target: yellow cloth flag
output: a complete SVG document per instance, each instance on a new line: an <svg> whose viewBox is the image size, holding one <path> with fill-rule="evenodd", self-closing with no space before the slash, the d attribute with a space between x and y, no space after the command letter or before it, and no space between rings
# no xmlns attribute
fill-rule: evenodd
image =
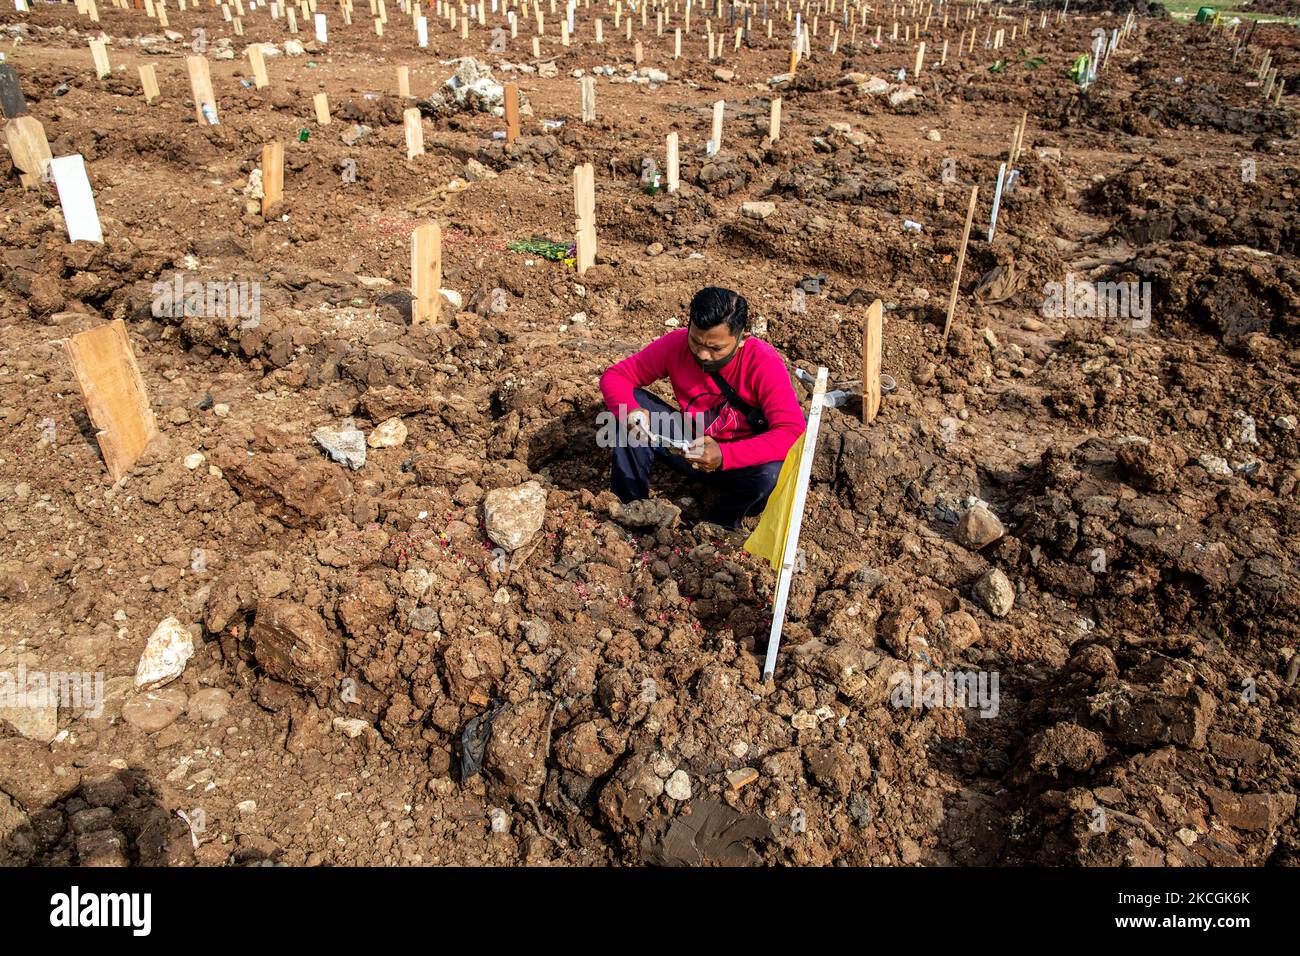
<svg viewBox="0 0 1300 956"><path fill-rule="evenodd" d="M757 557L765 557L774 571L779 571L792 518L792 513L799 467L806 436L806 431L791 448L782 466L775 486L769 498L755 530L745 541L742 549Z"/></svg>

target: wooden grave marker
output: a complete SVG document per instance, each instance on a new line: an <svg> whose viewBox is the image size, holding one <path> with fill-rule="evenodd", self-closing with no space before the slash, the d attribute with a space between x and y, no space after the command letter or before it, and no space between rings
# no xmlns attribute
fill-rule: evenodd
<svg viewBox="0 0 1300 956"><path fill-rule="evenodd" d="M19 173L21 186L28 189L38 189L45 174L46 167L51 161L52 155L43 126L35 117L25 115L12 118L5 124L4 131L11 158Z"/></svg>
<svg viewBox="0 0 1300 956"><path fill-rule="evenodd" d="M412 234L411 245L411 264L412 324L436 323L440 317L441 303L442 256L440 227L435 221L416 228Z"/></svg>
<svg viewBox="0 0 1300 956"><path fill-rule="evenodd" d="M282 142L264 144L261 164L263 193L261 211L264 218L271 218L275 212L274 207L283 201L284 148Z"/></svg>
<svg viewBox="0 0 1300 956"><path fill-rule="evenodd" d="M160 433L122 320L118 319L70 337L65 344L90 421L97 430L96 437L109 473L114 482L120 480L128 473L151 440Z"/></svg>
<svg viewBox="0 0 1300 956"><path fill-rule="evenodd" d="M876 299L868 309L864 324L862 351L862 384L863 388L862 415L863 423L870 424L876 419L881 403L881 390L880 379L882 348L883 305L881 299Z"/></svg>
<svg viewBox="0 0 1300 956"><path fill-rule="evenodd" d="M594 188L594 167L590 162L574 168L575 233L577 264L578 275L584 274L594 263L596 246Z"/></svg>
<svg viewBox="0 0 1300 956"><path fill-rule="evenodd" d="M154 64L142 64L138 68L145 99L147 105L151 105L160 98L160 92L157 82Z"/></svg>

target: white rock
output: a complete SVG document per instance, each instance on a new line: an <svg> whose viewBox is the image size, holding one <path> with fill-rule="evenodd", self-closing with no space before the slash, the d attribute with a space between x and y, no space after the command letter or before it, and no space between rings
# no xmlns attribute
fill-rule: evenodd
<svg viewBox="0 0 1300 956"><path fill-rule="evenodd" d="M14 681L11 695L0 696L0 724L7 723L23 737L43 743L50 743L58 733L57 722L58 693L43 692L30 686L21 688L11 674L7 676Z"/></svg>
<svg viewBox="0 0 1300 956"><path fill-rule="evenodd" d="M197 452L187 456L184 460L185 467L190 470L195 470L207 460L202 453Z"/></svg>
<svg viewBox="0 0 1300 956"><path fill-rule="evenodd" d="M547 491L536 481L529 481L517 487L495 489L488 493L484 501L484 518L488 537L496 544L508 551L514 551L529 543L540 530L545 517Z"/></svg>
<svg viewBox="0 0 1300 956"><path fill-rule="evenodd" d="M349 738L354 739L362 735L370 725L367 721L357 718L349 718L337 717L332 720L332 725L334 729L342 733Z"/></svg>
<svg viewBox="0 0 1300 956"><path fill-rule="evenodd" d="M686 801L691 797L692 789L689 777L683 770L678 769L669 776L665 784L665 793L670 797L679 801Z"/></svg>
<svg viewBox="0 0 1300 956"><path fill-rule="evenodd" d="M174 617L169 616L160 622L148 639L145 649L138 663L135 679L136 690L149 690L163 686L181 675L194 652L193 640L189 631Z"/></svg>
<svg viewBox="0 0 1300 956"><path fill-rule="evenodd" d="M460 293L455 290L447 289L439 289L440 293L446 302L459 311L463 305L463 299Z"/></svg>
<svg viewBox="0 0 1300 956"><path fill-rule="evenodd" d="M293 39L287 39L284 43L284 53L288 56L301 56L305 54L305 50L301 42Z"/></svg>
<svg viewBox="0 0 1300 956"><path fill-rule="evenodd" d="M769 201L748 201L742 204L741 209L742 214L750 218L761 220L768 218L776 209L776 203Z"/></svg>
<svg viewBox="0 0 1300 956"><path fill-rule="evenodd" d="M364 433L355 428L338 430L319 427L313 434L313 438L327 453L333 460L356 470L364 466L366 462L366 443Z"/></svg>
<svg viewBox="0 0 1300 956"><path fill-rule="evenodd" d="M795 730L808 730L816 728L819 722L815 715L805 710L801 709L791 716L791 723Z"/></svg>
<svg viewBox="0 0 1300 956"><path fill-rule="evenodd" d="M378 425L371 433L367 440L367 444L372 448L393 447L400 446L406 441L408 434L407 428L400 417L393 417Z"/></svg>

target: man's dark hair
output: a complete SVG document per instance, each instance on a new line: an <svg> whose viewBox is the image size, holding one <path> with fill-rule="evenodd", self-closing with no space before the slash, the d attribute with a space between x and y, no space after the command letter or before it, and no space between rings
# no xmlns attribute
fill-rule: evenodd
<svg viewBox="0 0 1300 956"><path fill-rule="evenodd" d="M697 292L691 301L690 310L690 323L702 330L707 330L725 322L730 332L737 337L746 330L748 321L748 310L746 298L731 290L715 287L706 287Z"/></svg>

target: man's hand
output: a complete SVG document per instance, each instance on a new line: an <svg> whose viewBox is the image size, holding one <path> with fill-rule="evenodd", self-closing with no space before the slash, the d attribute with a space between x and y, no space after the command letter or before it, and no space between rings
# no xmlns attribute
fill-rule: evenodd
<svg viewBox="0 0 1300 956"><path fill-rule="evenodd" d="M716 440L708 435L696 440L685 453L685 457L692 461L693 468L700 471L709 472L719 469L722 464L722 457L720 448Z"/></svg>
<svg viewBox="0 0 1300 956"><path fill-rule="evenodd" d="M628 414L626 418L628 438L643 445L650 443L649 416L645 409L637 408Z"/></svg>

